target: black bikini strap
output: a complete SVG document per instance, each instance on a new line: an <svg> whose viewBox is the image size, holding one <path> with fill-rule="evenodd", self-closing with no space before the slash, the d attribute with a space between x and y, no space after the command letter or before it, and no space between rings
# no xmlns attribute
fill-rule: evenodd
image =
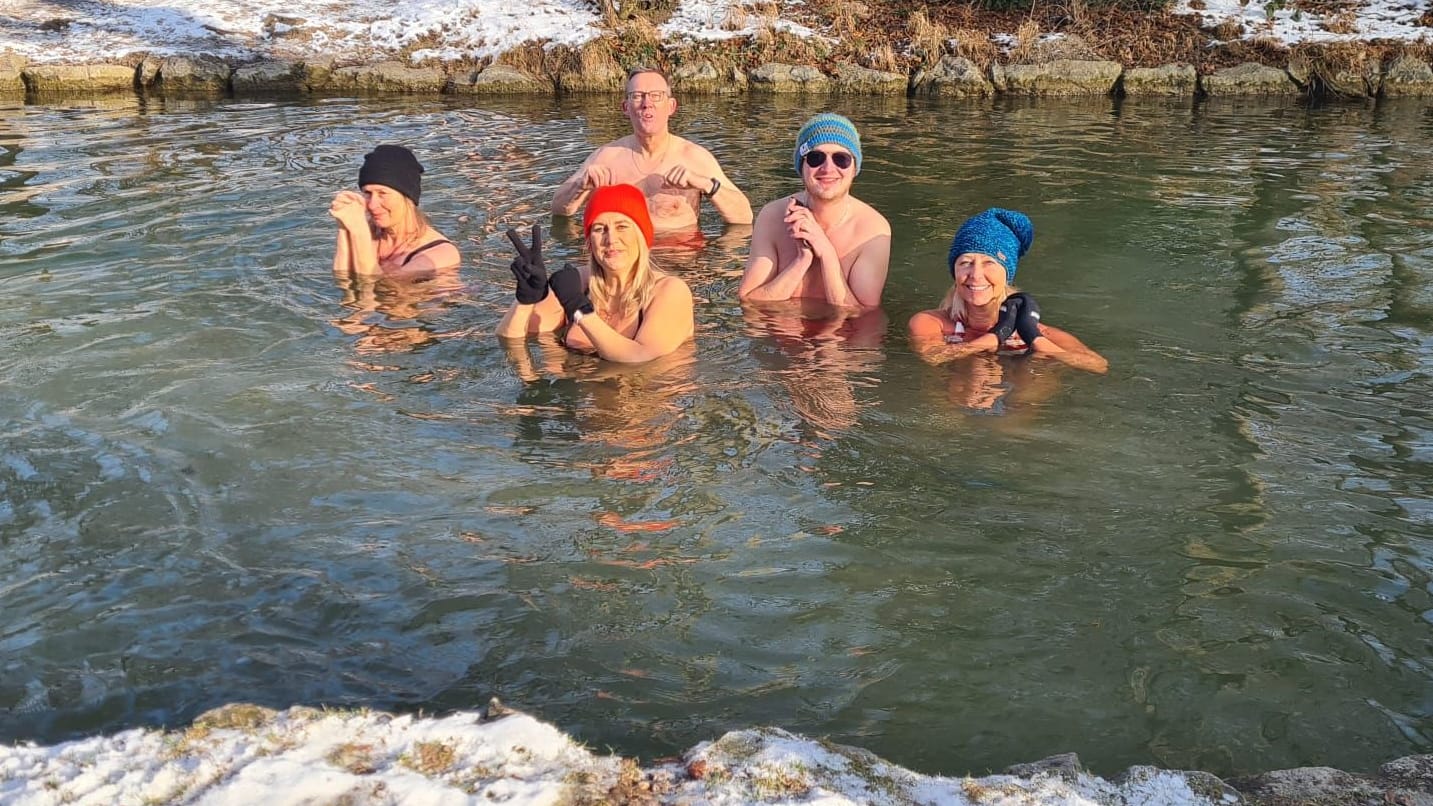
<svg viewBox="0 0 1433 806"><path fill-rule="evenodd" d="M401 265L406 266L415 257L423 251L445 244L450 244L451 241L444 239L438 239L427 243L411 251L406 257Z"/></svg>

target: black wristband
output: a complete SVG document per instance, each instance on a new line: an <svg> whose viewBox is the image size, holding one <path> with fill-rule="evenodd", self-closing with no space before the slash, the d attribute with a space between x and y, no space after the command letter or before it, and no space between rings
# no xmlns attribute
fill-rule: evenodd
<svg viewBox="0 0 1433 806"><path fill-rule="evenodd" d="M719 178L713 177L711 186L706 195L709 197L714 196L719 190L721 186Z"/></svg>

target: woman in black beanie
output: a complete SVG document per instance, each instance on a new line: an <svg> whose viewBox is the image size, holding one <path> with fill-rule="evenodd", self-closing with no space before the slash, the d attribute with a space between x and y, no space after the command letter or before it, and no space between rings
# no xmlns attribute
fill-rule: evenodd
<svg viewBox="0 0 1433 806"><path fill-rule="evenodd" d="M424 169L410 150L398 145L379 145L366 156L357 181L362 192L344 190L336 193L329 212L338 221L339 229L333 268L335 275L346 279L350 275L369 278L380 276L416 280L431 279L437 272L457 269L461 259L456 246L438 233L417 206L421 192L421 175Z"/></svg>

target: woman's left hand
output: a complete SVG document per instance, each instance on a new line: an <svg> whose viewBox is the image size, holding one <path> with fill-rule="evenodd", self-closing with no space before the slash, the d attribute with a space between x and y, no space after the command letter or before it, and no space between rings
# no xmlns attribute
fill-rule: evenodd
<svg viewBox="0 0 1433 806"><path fill-rule="evenodd" d="M1026 293L1021 292L1010 296L1009 301L1020 299L1015 325L1016 332L1032 351L1035 347L1035 341L1041 334L1039 324L1041 315L1039 306L1033 297Z"/></svg>
<svg viewBox="0 0 1433 806"><path fill-rule="evenodd" d="M347 229L354 230L366 225L366 201L362 195L352 190L343 190L336 193L329 210L332 217L336 219L340 225Z"/></svg>

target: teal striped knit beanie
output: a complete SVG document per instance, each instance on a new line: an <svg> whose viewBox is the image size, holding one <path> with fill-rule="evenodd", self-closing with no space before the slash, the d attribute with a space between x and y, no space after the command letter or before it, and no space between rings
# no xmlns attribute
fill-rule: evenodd
<svg viewBox="0 0 1433 806"><path fill-rule="evenodd" d="M999 261L1006 270L1007 283L1013 282L1016 272L1019 258L1025 254L1032 244L1034 235L1033 224L1025 214L1016 211L992 207L967 219L961 226L953 238L948 257L948 265L953 276L955 260L962 254L975 253L987 255Z"/></svg>
<svg viewBox="0 0 1433 806"><path fill-rule="evenodd" d="M859 135L851 121L845 117L834 113L821 113L809 119L802 127L796 138L795 161L795 170L800 176L802 160L807 153L822 144L835 144L844 148L852 154L855 160L856 173L859 173L862 162L862 155Z"/></svg>

